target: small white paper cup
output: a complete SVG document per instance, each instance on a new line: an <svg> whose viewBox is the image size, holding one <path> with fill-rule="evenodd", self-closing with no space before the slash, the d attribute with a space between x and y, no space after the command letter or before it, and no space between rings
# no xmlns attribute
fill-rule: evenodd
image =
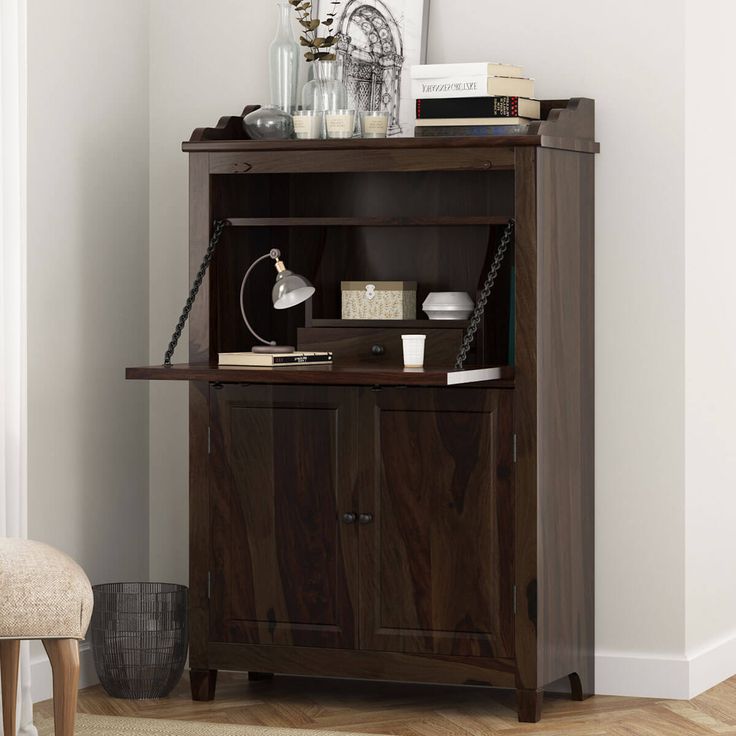
<svg viewBox="0 0 736 736"><path fill-rule="evenodd" d="M405 367L410 368L421 368L424 364L424 355L426 335L402 335L404 363Z"/></svg>

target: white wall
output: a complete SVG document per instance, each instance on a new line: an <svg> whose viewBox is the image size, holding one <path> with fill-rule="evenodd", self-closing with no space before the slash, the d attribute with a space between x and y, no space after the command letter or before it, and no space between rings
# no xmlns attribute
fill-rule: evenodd
<svg viewBox="0 0 736 736"><path fill-rule="evenodd" d="M684 501L684 246L683 223L684 169L684 111L679 104L684 92L684 0L623 1L599 3L567 0L565 8L540 0L522 3L432 0L428 61L499 60L522 64L537 78L539 97L591 96L597 99L598 137L604 149L597 162L597 439L597 640L600 688L615 692L645 690L645 685L631 681L632 657L666 665L685 656ZM197 2L152 0L151 23L151 357L159 361L187 288L187 162L178 145L197 126L214 124L220 115L239 113L244 104L267 100L266 49L275 28L273 4L265 0L217 2L203 15ZM186 395L184 387L155 386L151 395L151 567L159 577L186 578Z"/></svg>
<svg viewBox="0 0 736 736"><path fill-rule="evenodd" d="M148 578L148 414L147 385L124 382L124 366L147 362L148 322L148 17L146 0L28 0L28 322L29 535L64 550L80 562L94 583ZM45 673L33 671L43 691Z"/></svg>
<svg viewBox="0 0 736 736"><path fill-rule="evenodd" d="M631 657L672 660L684 656L684 406L684 246L682 209L684 189L684 111L678 103L683 97L684 40L683 1L566 2L561 6L541 0L520 4L465 0L459 13L456 2L432 1L429 60L440 62L491 58L521 64L536 78L540 98L587 96L596 98L597 134L603 149L596 163L596 610L597 685L601 691L619 692L636 685L620 681L617 666Z"/></svg>
<svg viewBox="0 0 736 736"><path fill-rule="evenodd" d="M731 33L736 24L736 5L730 0L687 0L687 104L686 293L687 304L686 401L687 557L686 580L687 602L687 653L693 660L691 671L691 692L697 692L736 672L736 451L734 447L734 417L736 413L736 335L734 331L736 258L732 222L736 198L732 176L736 165L736 151L732 146L720 144L714 133L736 128L736 103L731 95L723 95L722 81L736 69L736 54ZM704 114L703 99L719 99L718 112L709 121ZM717 73L703 71L704 61Z"/></svg>
<svg viewBox="0 0 736 736"><path fill-rule="evenodd" d="M247 102L266 100L268 92L267 46L275 32L276 4L265 0L223 0L208 4L206 14L201 3L194 0L150 0L150 242L150 360L160 364L189 288L188 261L188 158L181 150L181 141L188 140L194 128L215 124L222 115L239 114ZM188 583L188 408L186 384L151 383L150 396L150 508L151 512L150 553L152 578ZM183 336L174 360L187 361L187 334Z"/></svg>

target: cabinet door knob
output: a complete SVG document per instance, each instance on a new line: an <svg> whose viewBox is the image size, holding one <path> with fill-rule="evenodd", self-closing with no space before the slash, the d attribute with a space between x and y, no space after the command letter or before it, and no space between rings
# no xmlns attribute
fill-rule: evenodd
<svg viewBox="0 0 736 736"><path fill-rule="evenodd" d="M372 513L361 513L358 518L359 523L362 525L366 525L372 523L374 517Z"/></svg>
<svg viewBox="0 0 736 736"><path fill-rule="evenodd" d="M376 344L371 347L371 353L375 356L380 356L384 354L385 353L385 349L382 345Z"/></svg>
<svg viewBox="0 0 736 736"><path fill-rule="evenodd" d="M357 514L350 512L343 514L342 519L344 523L350 525L355 523L357 519Z"/></svg>

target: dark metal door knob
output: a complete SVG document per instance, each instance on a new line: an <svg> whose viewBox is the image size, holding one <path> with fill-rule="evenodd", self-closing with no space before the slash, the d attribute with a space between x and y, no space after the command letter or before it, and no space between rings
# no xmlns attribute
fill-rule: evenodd
<svg viewBox="0 0 736 736"><path fill-rule="evenodd" d="M357 519L357 514L350 512L343 514L342 519L344 523L349 525L355 523Z"/></svg>
<svg viewBox="0 0 736 736"><path fill-rule="evenodd" d="M374 517L372 513L363 513L359 515L358 520L361 525L366 525L372 523Z"/></svg>
<svg viewBox="0 0 736 736"><path fill-rule="evenodd" d="M380 356L384 354L385 353L385 349L382 345L376 344L374 345L373 345L371 349L371 353L375 356Z"/></svg>

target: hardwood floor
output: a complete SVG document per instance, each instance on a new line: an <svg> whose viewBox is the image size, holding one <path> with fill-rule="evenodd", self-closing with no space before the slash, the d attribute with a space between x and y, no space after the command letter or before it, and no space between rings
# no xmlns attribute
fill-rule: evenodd
<svg viewBox="0 0 736 736"><path fill-rule="evenodd" d="M510 736L539 734L549 736L736 736L736 677L689 702L597 696L584 702L573 702L566 695L546 694L542 721L534 725L517 723L513 691L336 680L325 680L278 676L271 680L249 682L247 675L223 673L219 674L216 701L192 703L189 696L187 675L170 697L164 700L139 702L112 699L99 687L82 690L79 697L79 712L102 715L118 715L214 722L413 736ZM48 718L52 713L51 701L36 705L36 712Z"/></svg>

